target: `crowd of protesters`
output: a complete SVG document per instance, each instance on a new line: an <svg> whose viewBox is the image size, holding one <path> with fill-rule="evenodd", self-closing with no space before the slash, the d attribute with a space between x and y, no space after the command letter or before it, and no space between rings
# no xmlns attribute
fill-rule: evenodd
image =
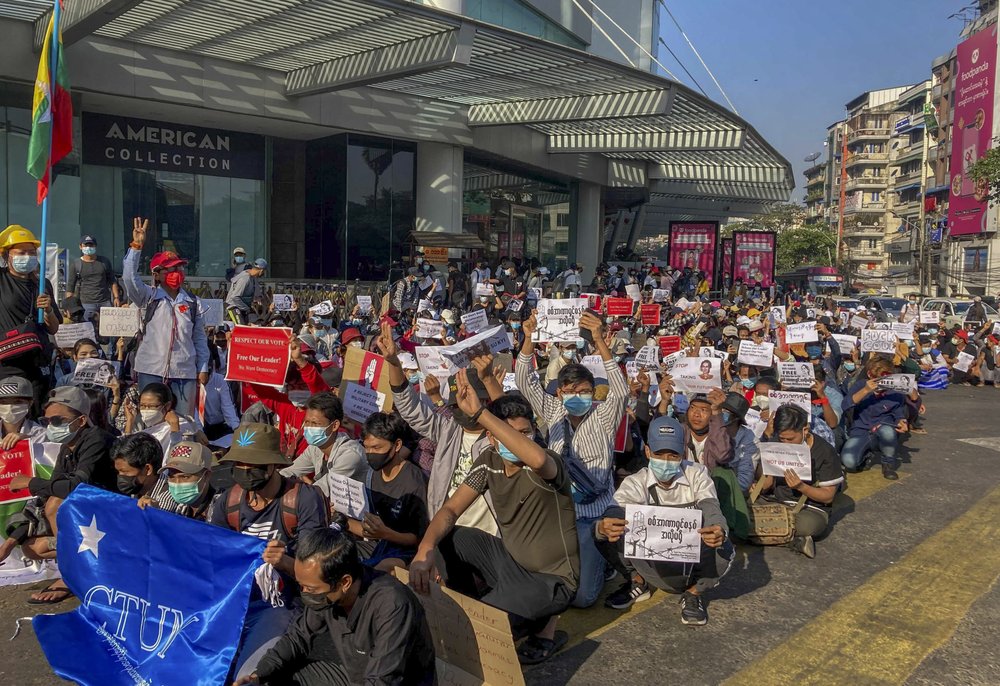
<svg viewBox="0 0 1000 686"><path fill-rule="evenodd" d="M37 238L17 225L0 232L0 320L11 333L0 353L0 449L39 444L40 476L15 478L10 486L34 497L6 519L0 560L56 558L57 509L80 483L119 492L149 506L268 540L231 674L237 684L433 684L433 643L418 595L439 582L508 613L522 664L540 664L567 643L559 615L599 602L621 611L659 591L678 594L682 623L702 626L709 620L705 596L733 575L734 541L783 547L813 558L847 474L877 465L885 479L898 479L901 443L912 433L925 433L922 394L954 384L994 384L1000 343L986 317L952 329L923 313L914 297L894 323L861 307L843 310L831 299L740 280L713 295L705 272L645 264L596 266L592 281L576 263L559 272L518 260L430 263L420 253L375 303L352 303L344 317L294 304L291 310L274 308L259 281L269 266L236 247L226 287L199 293L185 281L187 260L172 252L157 252L149 262L151 280L140 274L147 222L136 218L119 283L92 237L84 235L61 309L49 284L39 290ZM627 507L637 505L700 509L698 562L652 562L626 553ZM288 375L281 387L227 382L227 351L234 325L290 327ZM347 418L344 408L345 362L352 347L380 355L391 390L391 411ZM421 348L457 345L472 336L461 316L480 311L508 336L507 350L477 349L464 367L444 374L425 368ZM83 338L60 350L53 341L61 323L100 320L100 307L141 307L140 331L127 339ZM569 338L539 341L539 308L554 299L588 298ZM792 469L764 474L769 444L806 446L809 478ZM368 511L354 517L333 505L332 482L342 476L365 485ZM679 357L705 358L701 378L716 380L702 392L692 392L670 374ZM117 364L107 383L77 382L74 371L92 357ZM893 349L862 353L865 328L894 331ZM73 595L58 579L27 602L54 605ZM225 299L225 323L207 327L202 298ZM808 383L796 386L781 371L789 361L806 365ZM608 315L610 299L631 301L629 314ZM419 320L439 322L432 337L419 337ZM806 341L788 342L789 327L804 324ZM749 349L768 351L769 362L747 363ZM395 568L408 569L409 587L393 578ZM804 402L783 402L782 391L798 391Z"/></svg>

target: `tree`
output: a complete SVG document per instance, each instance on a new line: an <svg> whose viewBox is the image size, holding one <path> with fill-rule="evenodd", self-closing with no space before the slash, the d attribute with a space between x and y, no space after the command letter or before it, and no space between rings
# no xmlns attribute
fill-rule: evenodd
<svg viewBox="0 0 1000 686"><path fill-rule="evenodd" d="M721 233L723 237L730 237L734 231L773 231L779 234L794 228L802 226L805 218L805 210L801 205L793 203L776 203L766 212L754 216L744 221L730 223L724 226Z"/></svg>
<svg viewBox="0 0 1000 686"><path fill-rule="evenodd" d="M801 226L797 228L788 229L780 233L777 238L776 263L776 269L778 273L790 272L803 265L820 266L832 266L837 253L837 242L836 235L825 227L815 226Z"/></svg>
<svg viewBox="0 0 1000 686"><path fill-rule="evenodd" d="M994 202L1000 202L1000 148L992 148L976 161L969 171L969 175L975 183L975 196L978 200Z"/></svg>

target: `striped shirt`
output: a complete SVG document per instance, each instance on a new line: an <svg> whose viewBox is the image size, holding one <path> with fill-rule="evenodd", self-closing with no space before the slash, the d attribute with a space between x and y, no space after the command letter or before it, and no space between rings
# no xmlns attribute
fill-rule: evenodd
<svg viewBox="0 0 1000 686"><path fill-rule="evenodd" d="M567 418L567 413L560 399L545 392L534 373L531 357L519 353L515 369L516 386L530 403L536 415L544 420L549 428L548 445L550 450L576 460L587 470L595 483L605 484L606 488L594 502L587 504L576 503L577 518L599 518L613 501L614 486L613 477L613 457L615 436L625 410L625 400L629 392L623 374L613 359L604 361L609 387L607 398L588 413L574 432ZM569 432L569 450L563 451Z"/></svg>

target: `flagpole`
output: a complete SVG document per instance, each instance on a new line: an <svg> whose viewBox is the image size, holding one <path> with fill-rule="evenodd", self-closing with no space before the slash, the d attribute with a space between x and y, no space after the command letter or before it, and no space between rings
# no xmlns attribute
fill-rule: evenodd
<svg viewBox="0 0 1000 686"><path fill-rule="evenodd" d="M55 125L54 111L56 83L59 54L59 46L61 10L61 0L53 0L53 21L52 44L50 52L49 81L50 128L48 150L48 159L46 165L49 185L48 190L42 204L42 209L39 266L39 295L45 295L47 259L47 238L49 215L49 196L54 184L54 170L51 165L52 153L52 143ZM38 323L44 323L44 312L43 308L38 308ZM57 305L52 303L53 308Z"/></svg>

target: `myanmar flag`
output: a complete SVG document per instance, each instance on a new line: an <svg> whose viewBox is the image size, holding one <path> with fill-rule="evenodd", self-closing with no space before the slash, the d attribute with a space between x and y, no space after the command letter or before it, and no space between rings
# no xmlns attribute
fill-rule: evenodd
<svg viewBox="0 0 1000 686"><path fill-rule="evenodd" d="M56 68L54 78L52 72L53 34L55 30L56 13L54 11L48 23L38 68L33 100L32 125L27 164L27 172L38 180L37 203L41 203L48 195L51 168L66 156L72 149L72 106L64 60L61 27L55 57Z"/></svg>

